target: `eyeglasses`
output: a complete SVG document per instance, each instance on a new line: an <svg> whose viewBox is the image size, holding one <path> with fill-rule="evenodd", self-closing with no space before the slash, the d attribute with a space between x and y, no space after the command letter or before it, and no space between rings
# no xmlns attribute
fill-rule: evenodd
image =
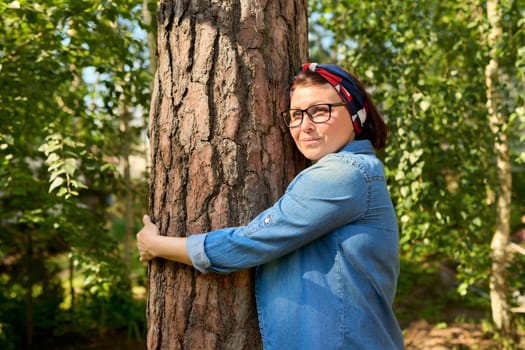
<svg viewBox="0 0 525 350"><path fill-rule="evenodd" d="M302 124L305 113L312 122L318 124L327 122L331 117L332 108L345 105L344 101L337 103L325 103L313 105L305 109L291 109L281 112L281 115L284 120L285 124L290 128L294 128L299 126Z"/></svg>

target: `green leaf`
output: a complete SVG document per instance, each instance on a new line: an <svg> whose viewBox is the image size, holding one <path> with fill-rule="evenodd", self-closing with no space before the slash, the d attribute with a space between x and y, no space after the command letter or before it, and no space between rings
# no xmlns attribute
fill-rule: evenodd
<svg viewBox="0 0 525 350"><path fill-rule="evenodd" d="M68 158L66 159L65 159L63 167L64 172L69 175L74 175L76 168L76 160L73 158Z"/></svg>
<svg viewBox="0 0 525 350"><path fill-rule="evenodd" d="M7 6L5 7L12 9L20 9L21 7L19 1L12 1L11 3L7 4Z"/></svg>
<svg viewBox="0 0 525 350"><path fill-rule="evenodd" d="M57 177L52 181L50 185L49 190L48 192L50 193L55 189L62 185L65 182L63 178L61 177Z"/></svg>

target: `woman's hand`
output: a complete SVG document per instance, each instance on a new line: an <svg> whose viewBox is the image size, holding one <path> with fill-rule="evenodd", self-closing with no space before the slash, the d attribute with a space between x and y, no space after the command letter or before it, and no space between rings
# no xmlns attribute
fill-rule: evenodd
<svg viewBox="0 0 525 350"><path fill-rule="evenodd" d="M189 257L186 246L187 239L184 237L175 237L161 236L158 227L153 223L148 215L144 215L143 220L144 227L137 233L137 245L140 256L140 261L147 262L155 258L161 258L190 265L192 265L192 262Z"/></svg>
<svg viewBox="0 0 525 350"><path fill-rule="evenodd" d="M146 262L151 260L156 257L155 251L156 247L156 243L161 236L158 227L153 223L148 215L144 215L143 220L144 227L140 230L136 236L137 238L137 246L139 251L140 257L140 262Z"/></svg>

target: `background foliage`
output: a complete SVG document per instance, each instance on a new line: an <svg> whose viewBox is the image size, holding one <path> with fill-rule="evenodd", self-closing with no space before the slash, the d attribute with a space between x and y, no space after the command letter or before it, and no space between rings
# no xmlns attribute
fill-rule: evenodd
<svg viewBox="0 0 525 350"><path fill-rule="evenodd" d="M7 349L29 347L34 343L44 344L54 337L63 334L88 334L109 329L128 328L136 333L144 317L141 305L137 307L131 292L132 278L122 256L122 247L111 225L114 217L123 215L114 204L123 195L123 181L119 171L124 148L138 144L143 126L143 112L149 104L149 81L148 65L140 7L133 1L65 1L61 0L31 1L0 2L0 153L0 325L0 348ZM126 116L136 122L133 127L124 127L123 120ZM144 202L144 186L139 183L135 187Z"/></svg>
<svg viewBox="0 0 525 350"><path fill-rule="evenodd" d="M309 2L312 10L321 13L318 24L333 34L334 41L331 58L340 62L363 79L386 117L391 132L390 143L384 155L390 187L400 222L404 268L401 278L401 288L407 282L404 277L413 276L411 269L418 270L418 266L437 265L439 272L453 272L456 286L462 296L473 290L475 296L487 297L490 268L490 241L495 229L495 199L498 194L496 172L492 147L498 135L493 135L489 129L486 103L485 68L489 60L486 39L488 26L484 1L427 1L423 2L395 1L345 1ZM519 161L523 157L524 93L523 59L525 14L523 1L501 1L505 42L499 50L499 58L502 63L504 104L511 121L506 130L513 146L514 193L512 230L524 227L521 218L525 211L525 203L520 191L523 187L523 165ZM512 267L513 289L518 290L523 287L523 257L517 256Z"/></svg>

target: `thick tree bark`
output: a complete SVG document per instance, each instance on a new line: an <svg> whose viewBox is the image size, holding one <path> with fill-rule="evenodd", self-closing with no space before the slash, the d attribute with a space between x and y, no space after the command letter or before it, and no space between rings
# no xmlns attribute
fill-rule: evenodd
<svg viewBox="0 0 525 350"><path fill-rule="evenodd" d="M491 248L492 266L490 280L490 291L492 314L495 325L501 331L503 336L512 341L517 336L509 298L509 289L507 281L507 267L510 261L510 255L507 248L510 234L510 214L512 187L512 179L508 140L505 128L508 122L502 107L503 99L500 92L500 72L497 54L499 44L502 40L502 31L498 0L487 0L487 17L490 24L490 28L487 40L490 51L490 60L486 68L487 103L490 127L495 136L494 150L496 155L497 172L499 182L496 219L496 229L491 242Z"/></svg>
<svg viewBox="0 0 525 350"><path fill-rule="evenodd" d="M295 151L287 130L279 119L278 112L287 106L288 84L299 64L307 58L307 24L306 1L283 0L279 1L179 1L161 0L158 12L158 64L152 101L149 130L151 145L150 213L164 235L183 236L247 223L259 212L272 204L281 194L290 180L305 163ZM260 349L260 340L254 303L251 270L227 275L209 274L203 275L190 268L157 259L150 264L147 313L148 321L148 349Z"/></svg>

